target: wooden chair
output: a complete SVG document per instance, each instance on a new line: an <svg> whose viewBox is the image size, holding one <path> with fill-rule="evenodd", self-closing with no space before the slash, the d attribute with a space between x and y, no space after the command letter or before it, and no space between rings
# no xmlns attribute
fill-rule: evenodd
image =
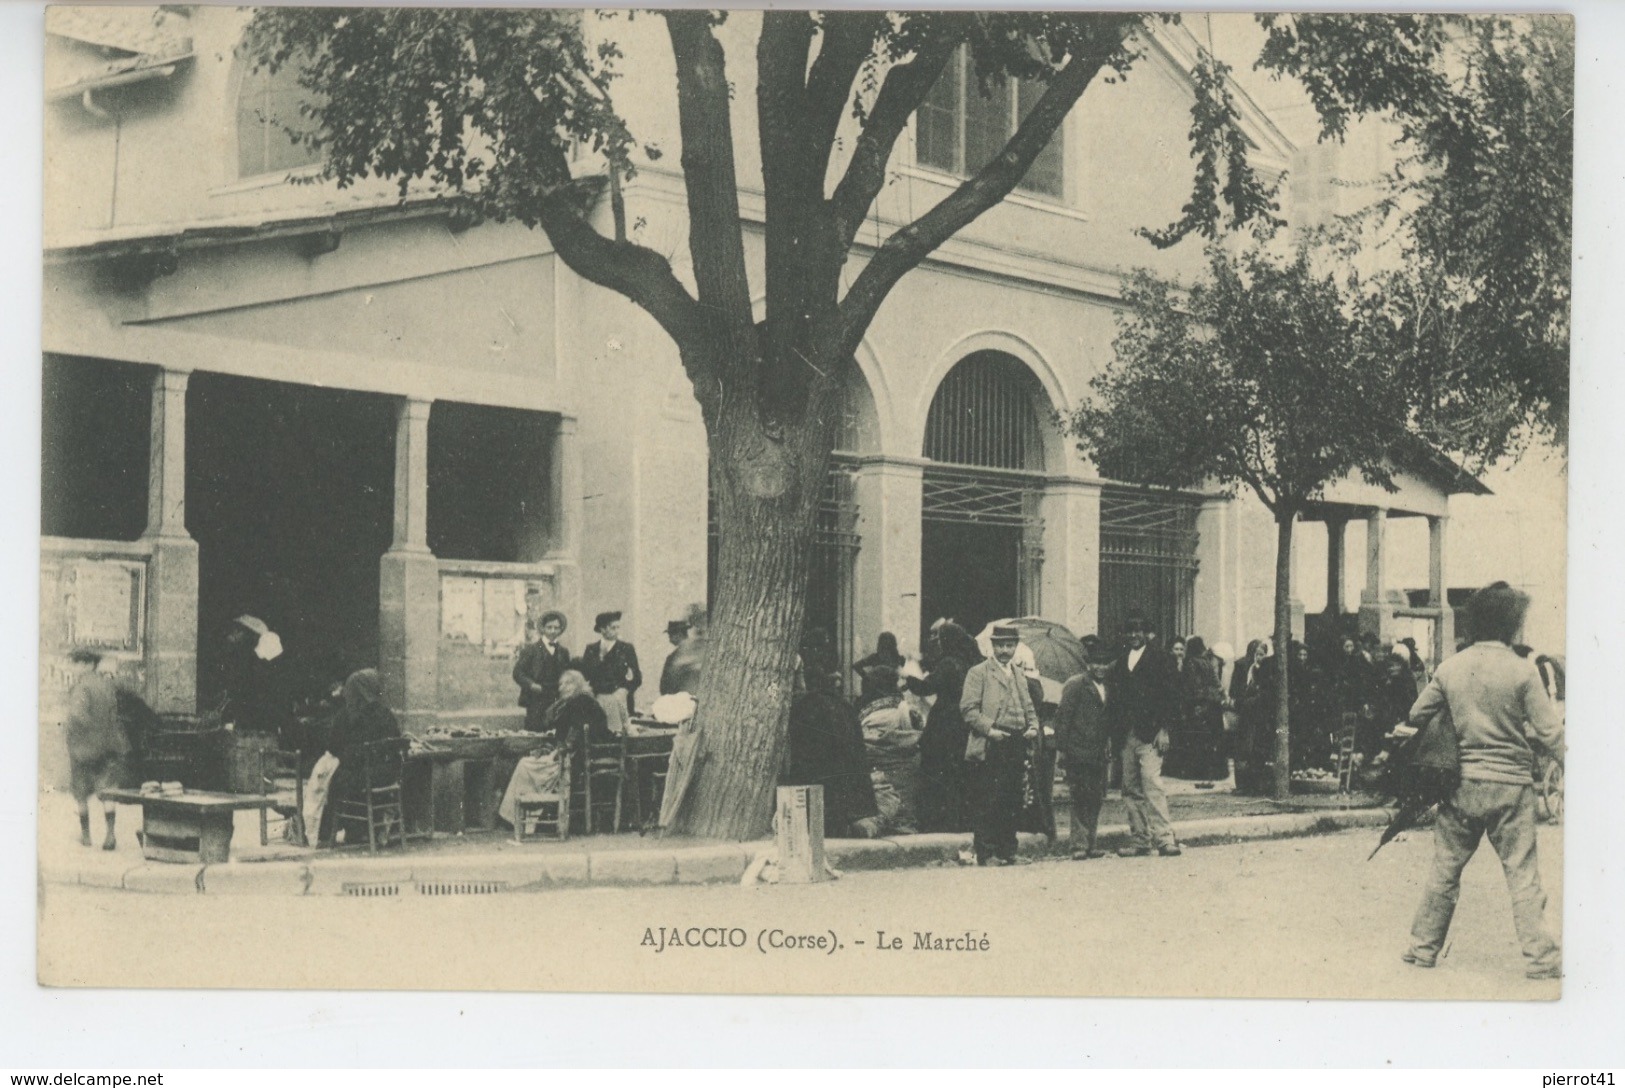
<svg viewBox="0 0 1625 1088"><path fill-rule="evenodd" d="M1352 792L1358 729L1360 719L1357 713L1347 712L1342 715L1342 723L1338 733L1337 758L1338 790L1342 794L1348 794Z"/></svg>
<svg viewBox="0 0 1625 1088"><path fill-rule="evenodd" d="M516 795L514 801L514 835L516 843L526 841L527 833L539 833L545 829L551 831L560 842L568 839L570 823L571 773L572 762L568 752L560 751L559 779L553 792Z"/></svg>
<svg viewBox="0 0 1625 1088"><path fill-rule="evenodd" d="M264 749L257 753L259 786L256 791L276 799L276 803L259 810L261 846L268 845L270 838L270 818L272 811L282 820L288 829L288 841L300 846L309 845L303 816L304 804L304 780L300 773L300 753L274 749Z"/></svg>
<svg viewBox="0 0 1625 1088"><path fill-rule="evenodd" d="M405 761L410 742L405 737L368 742L358 747L361 779L359 799L338 799L334 817L339 825L361 823L367 828L369 852L376 853L380 843L388 846L391 836L402 845L406 837L401 797L401 783Z"/></svg>
<svg viewBox="0 0 1625 1088"><path fill-rule="evenodd" d="M594 833L595 825L594 818L595 810L603 810L612 814L611 833L620 831L623 799L627 777L626 743L624 735L607 740L595 740L589 731L585 731L581 742L585 827L588 834ZM595 800L595 790L600 798Z"/></svg>

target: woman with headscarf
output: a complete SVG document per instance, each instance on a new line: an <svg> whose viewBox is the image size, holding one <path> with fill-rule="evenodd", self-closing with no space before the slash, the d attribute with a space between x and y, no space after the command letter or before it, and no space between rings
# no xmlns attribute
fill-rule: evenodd
<svg viewBox="0 0 1625 1088"><path fill-rule="evenodd" d="M218 713L220 724L231 724L237 733L282 737L292 725L293 701L284 683L280 660L284 651L279 636L257 617L244 615L234 619L225 636L226 645L221 674L222 698Z"/></svg>
<svg viewBox="0 0 1625 1088"><path fill-rule="evenodd" d="M1329 758L1329 731L1326 727L1323 705L1323 679L1313 662L1306 644L1298 640L1290 642L1289 675L1289 731L1291 766L1293 770L1324 766Z"/></svg>
<svg viewBox="0 0 1625 1088"><path fill-rule="evenodd" d="M838 692L838 677L818 663L802 663L802 689L793 696L787 731L788 749L786 765L780 782L785 785L818 785L824 788L824 834L837 838L857 837L870 838L879 833L879 814L863 730L853 706Z"/></svg>
<svg viewBox="0 0 1625 1088"><path fill-rule="evenodd" d="M358 800L365 786L363 746L376 741L401 737L401 731L397 719L383 701L380 675L376 669L364 669L351 674L344 683L340 706L331 721L325 750L340 762L333 775L318 835L319 842L330 846L334 837L337 810L341 801Z"/></svg>
<svg viewBox="0 0 1625 1088"><path fill-rule="evenodd" d="M907 678L908 689L915 694L934 697L919 744L922 784L920 793L919 824L921 831L963 831L969 828L965 776L965 752L969 731L959 708L966 672L983 658L972 636L957 624L949 622L939 625L934 634L935 650L924 678Z"/></svg>
<svg viewBox="0 0 1625 1088"><path fill-rule="evenodd" d="M1232 680L1231 694L1238 711L1239 721L1236 756L1237 761L1236 786L1240 792L1262 792L1268 788L1268 769L1273 759L1274 707L1275 691L1273 658L1269 641L1260 638L1249 643L1247 659L1237 664Z"/></svg>

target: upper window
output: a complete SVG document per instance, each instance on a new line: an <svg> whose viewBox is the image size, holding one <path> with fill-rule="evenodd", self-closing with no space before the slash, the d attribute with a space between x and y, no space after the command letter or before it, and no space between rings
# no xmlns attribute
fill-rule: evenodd
<svg viewBox="0 0 1625 1088"><path fill-rule="evenodd" d="M989 83L985 95L980 88L967 50L961 48L918 110L916 156L918 163L960 175L974 174L996 157L1040 98L1044 85L1033 81L1012 81L1001 76ZM1017 189L1057 198L1064 196L1064 138L1060 129L1036 158Z"/></svg>
<svg viewBox="0 0 1625 1088"><path fill-rule="evenodd" d="M265 68L251 70L245 67L237 102L238 176L244 178L285 171L318 163L323 159L320 149L310 147L302 137L311 131L314 121L302 108L314 101L312 94L297 82L302 62L295 57L278 68L274 74Z"/></svg>

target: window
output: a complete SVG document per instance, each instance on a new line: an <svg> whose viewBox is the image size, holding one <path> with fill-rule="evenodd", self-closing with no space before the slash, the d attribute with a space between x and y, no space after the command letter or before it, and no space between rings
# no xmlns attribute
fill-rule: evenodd
<svg viewBox="0 0 1625 1088"><path fill-rule="evenodd" d="M322 160L321 149L311 147L301 138L311 131L314 122L303 109L317 100L297 81L304 62L296 57L279 67L274 74L264 67L254 71L245 64L237 103L238 175L243 178L286 171L318 163Z"/></svg>
<svg viewBox="0 0 1625 1088"><path fill-rule="evenodd" d="M978 85L973 65L963 47L921 105L917 115L916 160L921 164L956 174L969 175L981 169L997 155L1042 95L1044 85L1033 81L1012 82L1002 77L990 83L985 96ZM1060 130L1034 161L1018 189L1057 198L1064 196L1064 137Z"/></svg>

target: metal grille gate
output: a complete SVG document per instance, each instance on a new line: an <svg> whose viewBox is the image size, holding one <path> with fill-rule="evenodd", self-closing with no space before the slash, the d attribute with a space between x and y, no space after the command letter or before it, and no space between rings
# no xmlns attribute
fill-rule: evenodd
<svg viewBox="0 0 1625 1088"><path fill-rule="evenodd" d="M1106 489L1101 497L1099 630L1103 636L1116 636L1129 613L1140 612L1164 641L1193 633L1195 580L1198 568L1196 519L1198 508L1194 502L1179 497Z"/></svg>
<svg viewBox="0 0 1625 1088"><path fill-rule="evenodd" d="M1043 478L1036 473L930 466L923 476L922 520L929 523L999 526L1021 530L1017 551L1018 598L1015 611L1019 615L1036 615L1040 610L1039 589L1043 558L1043 523L1040 512L1043 489Z"/></svg>

